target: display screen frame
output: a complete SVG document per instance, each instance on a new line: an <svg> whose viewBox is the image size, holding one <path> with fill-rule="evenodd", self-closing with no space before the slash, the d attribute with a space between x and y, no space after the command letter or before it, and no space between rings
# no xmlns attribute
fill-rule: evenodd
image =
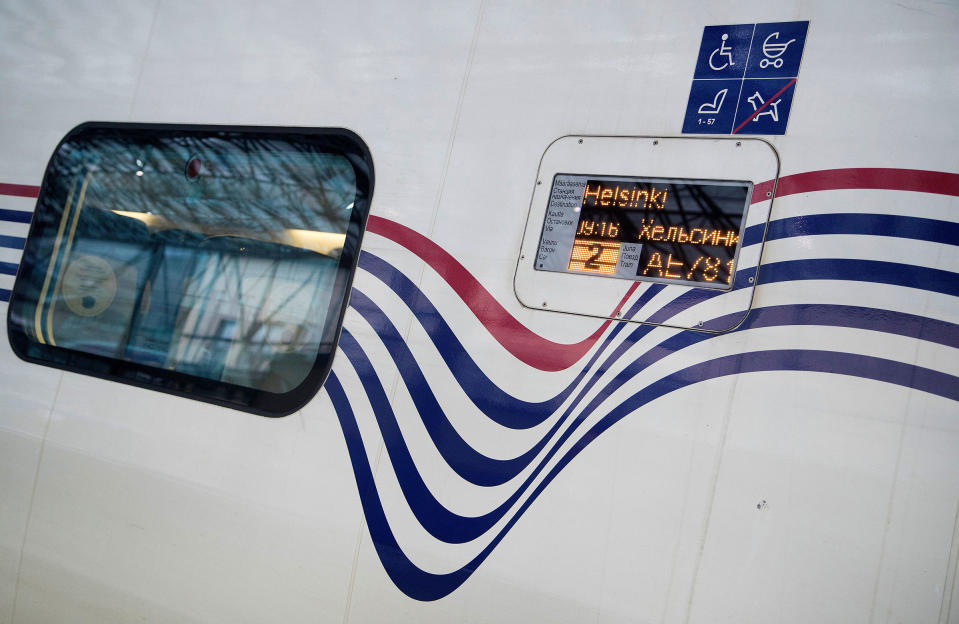
<svg viewBox="0 0 959 624"><path fill-rule="evenodd" d="M754 188L753 182L748 180L732 180L607 174L558 172L552 175L547 203L547 212L543 219L537 249L537 257L533 266L534 270L601 277L632 281L651 282L727 291L732 290L735 286L735 276L746 225L746 220ZM576 244L576 234L582 221L583 199L579 198L578 218L573 227L574 236L569 252L564 251L565 246L557 250L556 257L557 261L561 256L566 257L565 268L547 268L541 264L541 252L547 232L551 203L558 179L563 177L585 179L587 186L589 182L646 182L652 184L674 185L723 186L745 188L735 247L731 258L733 270L728 283L718 283L707 280L701 281L669 277L664 277L638 274L639 267L636 275L625 275L573 269L569 267L573 260L571 254Z"/></svg>
<svg viewBox="0 0 959 624"><path fill-rule="evenodd" d="M768 224L773 205L780 168L779 154L769 141L758 137L622 136L573 134L559 137L545 146L532 186L525 226L515 262L513 289L517 302L526 309L716 333L731 331L745 320L753 304ZM535 270L541 236L550 201L553 176L566 172L603 172L615 177L751 182L754 190L741 227L745 239L737 252L735 281L730 291L686 283L667 283L648 280L595 279L595 274Z"/></svg>

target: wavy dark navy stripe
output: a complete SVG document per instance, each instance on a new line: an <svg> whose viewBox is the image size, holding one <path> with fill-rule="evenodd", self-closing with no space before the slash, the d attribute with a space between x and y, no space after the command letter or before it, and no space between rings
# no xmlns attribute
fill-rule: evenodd
<svg viewBox="0 0 959 624"><path fill-rule="evenodd" d="M459 384L482 412L502 425L514 427L535 426L550 416L562 403L609 342L619 331L614 327L601 348L594 353L588 366L579 373L573 383L552 399L539 403L530 403L513 397L494 384L480 369L427 296L393 266L368 252L362 252L359 265L389 286L408 306L427 333ZM823 279L882 283L918 288L955 295L959 294L959 274L924 267L875 261L840 259L811 259L764 264L760 282L765 284L784 281ZM722 291L690 290L664 305L644 320L650 323L665 323L679 313L719 295ZM626 316L631 319L661 288L650 287L643 292ZM704 329L724 328L739 322L745 311L731 317L704 321ZM737 283L746 284L754 269L745 269L737 274Z"/></svg>
<svg viewBox="0 0 959 624"><path fill-rule="evenodd" d="M760 276L760 283L803 280L838 280L879 283L913 288L955 296L959 296L959 273L907 264L871 260L819 258L767 263L762 265Z"/></svg>
<svg viewBox="0 0 959 624"><path fill-rule="evenodd" d="M420 523L436 538L446 542L461 543L477 538L499 521L532 484L561 446L579 429L580 425L618 389L656 362L691 345L718 336L698 332L687 331L676 333L645 352L605 385L552 445L527 478L506 501L490 512L477 517L465 517L452 513L437 502L417 470L405 441L400 434L396 419L381 384L366 355L350 335L341 344L341 348L357 369L372 406L407 502ZM908 335L949 345L955 344L959 329L956 325L901 313L848 306L820 305L797 305L758 309L739 330L761 327L798 324L832 325L902 334L905 326ZM537 454L553 436L561 423L565 422L583 397L616 360L652 329L648 324L636 328L604 362L556 424L535 446L536 453L523 454L525 459ZM444 458L458 449L446 446L447 439L433 437ZM404 361L404 366L419 367L414 360ZM511 467L526 467L516 462ZM418 386L412 386L409 391L416 392ZM484 458L494 464L498 462Z"/></svg>
<svg viewBox="0 0 959 624"><path fill-rule="evenodd" d="M648 326L637 327L586 384L577 399L539 442L521 457L506 461L495 461L475 453L463 453L468 445L458 435L448 436L454 430L436 402L429 385L412 355L388 319L370 300L360 293L358 310L365 316L387 346L438 449L460 476L471 482L486 485L496 485L506 482L522 470L553 436L583 395L591 389L601 375L623 354L652 329ZM390 265L368 253L364 265L377 271L377 276L393 288L398 282L403 288L394 288L406 303L415 302L411 308L420 320L424 317L416 313L424 311L431 322L422 324L462 388L489 417L499 422L510 419L510 409L527 403L505 393L482 373L424 294ZM795 313L788 319L776 320L777 325L792 322L857 326L854 309L849 307L804 306L802 310L815 315L814 319ZM689 333L671 337L627 367L631 377L671 352L710 336ZM649 322L665 322L674 314L715 294L711 292L691 291L671 302L650 317ZM441 539L458 541L478 536L486 527L478 524L472 530L447 532L435 535ZM560 396L564 399L623 325L617 324L602 347L567 389ZM620 381L604 388L585 412L590 413L617 388ZM769 311L756 311L743 328L754 327L761 321L771 325ZM796 270L775 272L764 281L787 279L798 274ZM901 327L907 316L883 311L884 316ZM492 391L501 399L495 403L478 401L476 397L488 397ZM469 378L457 374L464 365L470 367L475 374ZM894 332L896 328L889 325L880 327L874 323L868 328ZM731 319L715 319L707 325L716 322L728 327ZM637 301L630 310L630 317L644 302ZM656 291L644 292L642 299L647 299ZM395 420L391 412L379 418ZM909 321L914 325L919 317L910 317ZM437 331L446 334L438 340ZM870 318L878 311L869 311ZM496 409L505 410L498 415ZM552 414L546 411L543 418Z"/></svg>
<svg viewBox="0 0 959 624"><path fill-rule="evenodd" d="M760 283L815 279L839 279L907 286L959 296L959 274L925 267L868 260L844 259L812 259L762 264ZM771 222L769 238L843 233L852 234L899 236L948 244L959 244L959 224L939 220L883 215L840 214L790 218ZM364 253L358 265L385 283L404 300L427 332L451 370L458 370L454 363L467 368L456 378L465 389L472 379L489 381L465 352L458 340L435 308L415 285L392 266L372 254ZM692 290L668 303L649 318L646 322L663 323L682 311L719 295L721 291ZM471 394L471 398L484 413L490 415L509 401L498 387L488 384L485 391ZM750 278L755 275L755 266L737 272L735 289L748 287ZM722 326L716 319L704 321L704 329L725 329L741 320L742 314ZM568 392L539 405L537 409L552 411L547 405L554 409L568 397ZM754 238L753 244L761 239L763 224L747 229L747 238ZM517 413L522 413L523 407L515 406ZM543 421L534 419L533 424Z"/></svg>
<svg viewBox="0 0 959 624"><path fill-rule="evenodd" d="M820 214L795 217L773 221L767 233L767 240L775 240L789 237L844 234L882 236L926 241L951 245L959 245L959 223L918 217L882 214L841 213L837 214Z"/></svg>
<svg viewBox="0 0 959 624"><path fill-rule="evenodd" d="M5 235L0 235L0 247L3 247L17 249L23 249L25 245L26 239L21 237Z"/></svg>
<svg viewBox="0 0 959 624"><path fill-rule="evenodd" d="M0 209L0 221L23 223L30 223L33 213L27 211L4 209Z"/></svg>
<svg viewBox="0 0 959 624"><path fill-rule="evenodd" d="M648 403L669 393L710 379L753 372L790 370L848 375L912 388L959 401L959 378L925 368L870 356L827 351L791 350L772 350L729 355L686 367L643 388L616 407L594 425L560 458L492 540L474 559L458 570L445 574L431 574L415 566L398 545L382 507L350 404L337 378L331 374L327 389L343 428L369 530L377 553L388 574L399 589L412 598L420 600L435 600L447 595L461 585L489 555L546 487L584 448L615 423Z"/></svg>
<svg viewBox="0 0 959 624"><path fill-rule="evenodd" d="M335 373L330 372L324 387L330 398L342 429L353 469L362 507L375 549L385 570L396 586L409 596L422 600L434 600L444 596L464 582L474 570L465 567L454 573L444 576L445 582L442 587L433 582L433 576L416 567L401 549L391 529L379 496L371 468L366 458L362 438L350 403Z"/></svg>
<svg viewBox="0 0 959 624"><path fill-rule="evenodd" d="M404 497L418 521L438 540L457 544L478 538L513 511L487 547L463 568L448 574L432 574L417 568L400 548L382 506L350 400L333 372L325 386L341 423L362 504L376 551L392 581L406 594L421 601L439 599L459 587L488 556L551 481L578 453L615 423L659 397L708 379L751 372L786 370L847 375L909 387L959 402L959 378L942 372L881 358L840 352L787 349L734 354L695 364L646 385L609 411L579 437L547 472L547 465L611 395L660 360L716 335L675 329L628 364L579 411L580 404L607 372L655 327L615 322L586 364L557 396L543 402L528 402L504 392L481 370L429 299L402 273L376 256L363 251L359 266L388 285L410 308L467 396L487 417L513 428L531 427L551 417L574 391L575 397L547 433L527 453L507 461L490 458L470 447L457 433L442 410L412 352L386 314L361 292L354 290L353 307L371 324L391 355L437 448L456 472L472 483L489 486L504 483L542 456L523 483L495 510L474 518L451 513L432 495L417 469L380 379L358 341L344 328L340 347L355 369L367 395ZM774 326L819 325L889 333L959 348L959 325L900 312L830 304L792 304L753 309L738 331ZM959 273L872 260L811 259L766 264L762 268L762 283L822 279L891 284L959 296ZM887 236L959 246L959 223L891 215L832 214L783 219L770 222L766 240L833 234ZM648 315L647 321L660 323L721 293L690 291ZM663 287L648 286L626 315L632 319ZM746 229L743 245L759 244L765 223ZM0 235L0 246L23 248L23 238ZM747 285L752 268L737 273L737 289ZM596 366L621 331L632 331ZM706 328L729 322L729 318L706 321ZM578 410L572 423L557 437L558 430ZM8 300L9 292L0 288L0 300ZM5 220L24 222L22 213ZM528 493L527 501L512 509ZM0 263L0 274L10 270Z"/></svg>
<svg viewBox="0 0 959 624"><path fill-rule="evenodd" d="M475 539L490 529L508 510L528 488L545 464L545 460L529 475L524 483L505 501L495 509L479 517L465 517L454 514L440 506L426 486L414 465L408 447L400 434L396 418L381 383L364 351L345 328L339 346L357 371L372 407L389 455L396 458L403 474L415 474L410 480L401 480L401 487L414 515L435 538L451 543L462 543ZM534 459L597 381L630 345L620 345L594 374L575 399L553 426L531 449L516 460L505 462L484 458L490 462L484 466L457 464L463 469L472 470L478 468L488 473L493 470L508 468L514 477ZM462 449L459 439L449 446L450 438L429 433L445 458ZM404 359L397 363L402 369L415 367L417 372L409 378L422 377L415 359ZM419 392L432 393L428 386L414 384L409 388L415 402ZM653 326L643 325L633 331L633 339L648 332ZM470 473L467 480L474 482L490 479L489 475ZM435 426L434 417L447 418L440 412L426 415L424 420ZM627 325L621 323L616 325L610 339ZM643 303L641 298L627 314L627 316ZM468 457L475 462L478 454L473 451ZM555 448L547 454L547 459L555 453ZM501 474L497 480L506 481ZM569 432L561 440L569 437Z"/></svg>
<svg viewBox="0 0 959 624"><path fill-rule="evenodd" d="M407 305L434 345L459 384L479 410L499 424L512 428L529 428L541 423L558 409L610 342L622 329L622 324L615 324L599 348L595 350L586 366L567 387L550 399L540 402L528 402L509 395L491 381L470 356L446 321L424 293L408 278L394 267L372 253L363 251L360 256L358 266L383 282ZM659 284L646 289L623 317L629 318L663 288ZM366 319L376 329L384 315ZM388 327L384 325L381 340L392 335ZM365 316L372 309L365 304L359 312Z"/></svg>
<svg viewBox="0 0 959 624"><path fill-rule="evenodd" d="M401 472L416 475L409 480L400 480L402 490L413 513L425 528L436 538L449 543L463 543L481 536L500 520L530 486L561 445L574 431L585 416L578 417L575 426L565 431L523 483L498 507L479 517L463 517L440 507L416 469L407 446L399 431L395 415L366 354L350 334L340 344L341 349L356 369L369 399L390 457L398 458ZM635 328L631 336L614 351L594 374L550 430L518 461L502 462L490 460L491 465L499 468L508 467L516 474L530 463L541 451L599 379L620 356L641 337L653 329L649 324ZM444 458L461 447L458 440L454 448L446 447L450 439L431 435ZM690 332L684 335L690 342L708 338L709 334ZM429 388L417 385L409 388L415 402L417 391L431 392ZM403 366L419 368L415 360L403 360ZM470 481L475 482L489 477L471 475ZM475 460L475 451L469 455ZM618 324L619 329L626 324ZM432 414L427 419L438 415Z"/></svg>
<svg viewBox="0 0 959 624"><path fill-rule="evenodd" d="M959 325L918 315L881 309L856 306L829 304L789 304L754 309L740 330L755 328L788 325L814 325L875 331L903 336L956 348L959 348Z"/></svg>
<svg viewBox="0 0 959 624"><path fill-rule="evenodd" d="M406 500L414 514L427 531L439 540L451 543L463 543L481 536L500 520L530 486L549 460L585 417L580 414L573 427L565 431L523 483L513 492L509 498L492 511L477 517L465 517L452 513L439 505L416 469L406 442L399 433L395 415L383 390L382 385L365 353L349 332L344 330L345 337L341 338L340 347L357 371L369 400L391 459L395 458L395 468L404 475L413 475L409 480L398 477ZM631 336L614 351L592 377L554 425L522 458L525 463L512 462L508 465L516 474L537 456L598 380L621 355L638 339L654 328L648 325L636 327ZM455 448L441 448L449 442L443 438L434 438L444 457L455 452ZM689 340L707 339L711 334L689 332L683 335ZM424 390L420 385L409 389L414 393ZM414 360L403 363L407 366L417 366ZM600 402L594 401L589 410L590 413ZM470 481L483 479L474 475ZM501 469L505 464L497 463Z"/></svg>
<svg viewBox="0 0 959 624"><path fill-rule="evenodd" d="M948 221L916 217L883 214L843 213L827 213L786 218L770 221L766 237L766 241L805 236L828 235L863 235L882 236L925 241L959 246L959 223ZM744 232L743 243L744 247L761 242L764 224L751 226Z"/></svg>
<svg viewBox="0 0 959 624"><path fill-rule="evenodd" d="M511 479L527 465L535 453L530 451L516 458L505 460L493 459L479 453L460 436L439 404L430 386L404 340L386 315L365 295L354 287L349 304L360 313L374 329L390 354L407 388L422 421L433 442L446 462L459 476L472 483L483 486L499 485ZM510 396L495 388L511 401L504 401L500 411L489 414L492 419L498 422L514 418L511 405L527 406L540 404L530 404ZM352 362L366 357L350 337L342 348ZM473 390L475 386L469 385L464 387Z"/></svg>
<svg viewBox="0 0 959 624"><path fill-rule="evenodd" d="M368 357L348 330L343 328L338 347L347 357L358 374L371 405L391 463L406 501L421 525L433 535L448 542L469 541L457 537L457 531L467 519L452 513L439 502L426 485L416 468L385 391Z"/></svg>

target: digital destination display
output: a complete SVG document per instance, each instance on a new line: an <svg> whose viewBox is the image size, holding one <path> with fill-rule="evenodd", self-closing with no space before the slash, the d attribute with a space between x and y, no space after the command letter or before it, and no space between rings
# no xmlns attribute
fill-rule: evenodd
<svg viewBox="0 0 959 624"><path fill-rule="evenodd" d="M592 274L634 280L647 280L726 289L731 288L742 231L743 219L752 191L752 182L693 180L558 174L554 177L535 266L537 270Z"/></svg>

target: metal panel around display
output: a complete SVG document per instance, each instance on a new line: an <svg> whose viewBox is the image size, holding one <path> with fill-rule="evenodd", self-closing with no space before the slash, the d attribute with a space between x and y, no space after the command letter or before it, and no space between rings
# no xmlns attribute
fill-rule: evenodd
<svg viewBox="0 0 959 624"><path fill-rule="evenodd" d="M541 159L514 281L515 296L526 307L605 318L619 318L618 306L630 289L656 287L658 296L673 298L684 295L702 300L673 317L647 322L690 329L728 331L743 321L750 307L772 200L772 183L753 191L758 184L777 180L779 158L771 144L757 139L719 139L715 138L568 136L553 141Z"/></svg>

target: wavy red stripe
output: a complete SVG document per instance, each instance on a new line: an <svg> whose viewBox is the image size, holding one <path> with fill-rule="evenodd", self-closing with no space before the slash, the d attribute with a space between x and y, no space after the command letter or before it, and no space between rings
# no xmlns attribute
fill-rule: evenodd
<svg viewBox="0 0 959 624"><path fill-rule="evenodd" d="M553 342L533 332L513 317L462 264L438 245L421 234L401 224L382 217L370 216L367 230L392 240L417 255L445 280L498 342L513 355L530 366L546 371L564 370L579 360L595 343L610 324L608 320L602 323L593 334L579 342L569 344ZM781 197L799 193L846 189L876 189L921 192L959 196L959 174L922 170L883 168L847 168L800 173L781 177L778 181L776 196ZM36 197L40 187L0 183L0 195ZM767 200L766 193L773 190L774 181L766 181L755 186L752 202L756 203ZM633 283L611 316L617 313L637 288L638 283Z"/></svg>
<svg viewBox="0 0 959 624"><path fill-rule="evenodd" d="M0 183L0 195L15 196L33 198L38 197L39 191L39 186Z"/></svg>
<svg viewBox="0 0 959 624"><path fill-rule="evenodd" d="M833 190L869 189L907 191L959 196L959 174L924 170L884 168L846 168L801 173L781 177L777 183L776 198L799 193ZM752 204L768 199L765 194L773 190L773 181L767 181L755 186Z"/></svg>
<svg viewBox="0 0 959 624"><path fill-rule="evenodd" d="M591 336L575 344L555 343L536 334L520 323L453 257L431 240L399 223L380 217L370 216L368 230L390 239L411 251L422 259L448 283L500 344L516 357L529 365L542 370L553 371L565 369L577 361L588 351L609 325L606 320ZM781 177L778 182L777 197L806 192L843 189L880 189L924 192L959 196L959 174L919 170L874 168L868 169L849 168L802 173ZM766 193L773 190L773 181L766 181L755 186L752 204L767 200ZM637 287L634 283L613 314L619 310Z"/></svg>
<svg viewBox="0 0 959 624"><path fill-rule="evenodd" d="M595 343L609 325L609 320L603 322L592 335L579 342L570 344L553 342L533 332L516 319L451 255L438 245L421 234L397 222L376 216L370 216L366 230L390 239L411 251L423 260L446 281L497 341L518 359L535 368L546 371L557 371L566 369L579 360ZM611 316L615 316L640 284L632 283Z"/></svg>
<svg viewBox="0 0 959 624"><path fill-rule="evenodd" d="M959 196L959 174L926 170L883 168L845 168L801 173L785 176L779 179L778 197L805 192L848 189L869 189L910 191ZM36 198L39 192L39 186L0 183L0 195L18 196ZM752 204L766 200L765 193L773 190L773 181L766 181L755 186Z"/></svg>

